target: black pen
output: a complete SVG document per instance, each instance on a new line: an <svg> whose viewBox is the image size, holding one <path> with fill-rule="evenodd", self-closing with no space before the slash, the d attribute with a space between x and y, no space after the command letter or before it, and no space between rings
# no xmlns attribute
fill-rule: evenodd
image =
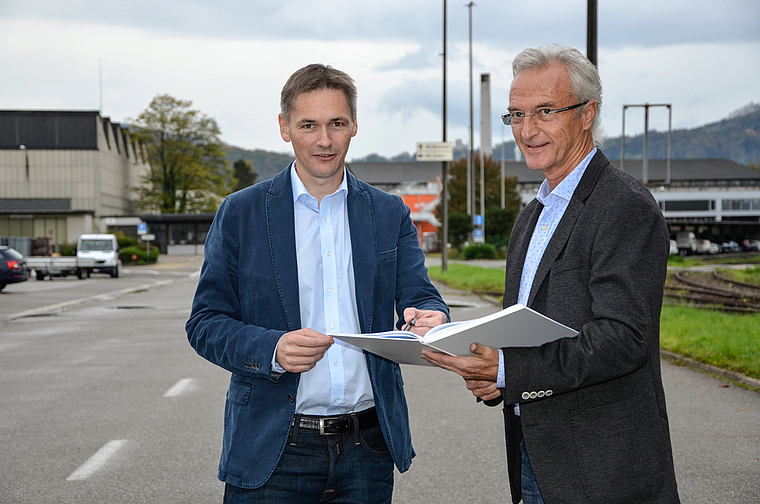
<svg viewBox="0 0 760 504"><path fill-rule="evenodd" d="M405 331L409 330L410 328L414 326L417 321L417 317L415 317L412 319L406 324L402 327L402 330Z"/></svg>

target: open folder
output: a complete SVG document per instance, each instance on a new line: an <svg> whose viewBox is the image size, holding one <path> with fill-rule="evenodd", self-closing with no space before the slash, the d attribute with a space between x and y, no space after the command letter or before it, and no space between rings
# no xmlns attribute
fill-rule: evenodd
<svg viewBox="0 0 760 504"><path fill-rule="evenodd" d="M358 334L330 334L335 338L401 364L426 365L434 366L420 356L422 349L429 349L455 356L470 355L470 344L475 342L495 348L523 346L538 346L556 339L578 335L576 331L520 304L516 304L500 311L480 318L465 321L451 322L434 327L422 337L409 331L390 331L378 333Z"/></svg>

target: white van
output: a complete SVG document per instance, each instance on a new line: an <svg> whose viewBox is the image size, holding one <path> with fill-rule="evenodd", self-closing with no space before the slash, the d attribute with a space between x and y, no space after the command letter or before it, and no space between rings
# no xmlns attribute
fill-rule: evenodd
<svg viewBox="0 0 760 504"><path fill-rule="evenodd" d="M92 272L111 274L109 275L113 278L118 278L121 266L121 262L119 258L119 249L116 237L112 234L84 234L79 237L77 248L77 259L90 259L94 261L94 266L90 267L84 268L84 273L88 278Z"/></svg>

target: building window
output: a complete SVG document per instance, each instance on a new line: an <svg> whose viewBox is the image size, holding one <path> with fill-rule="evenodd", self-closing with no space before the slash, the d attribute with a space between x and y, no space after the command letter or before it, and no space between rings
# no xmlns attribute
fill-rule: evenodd
<svg viewBox="0 0 760 504"><path fill-rule="evenodd" d="M664 206L660 207L667 211L675 212L680 211L709 211L715 209L715 202L712 200L672 200L670 201L664 201Z"/></svg>
<svg viewBox="0 0 760 504"><path fill-rule="evenodd" d="M756 210L760 210L760 198L756 198L752 199L740 199L722 200L722 208L724 211L739 210L747 211Z"/></svg>

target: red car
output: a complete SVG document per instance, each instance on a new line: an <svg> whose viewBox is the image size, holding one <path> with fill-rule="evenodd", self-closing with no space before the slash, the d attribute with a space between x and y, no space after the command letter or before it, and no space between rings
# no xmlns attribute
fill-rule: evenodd
<svg viewBox="0 0 760 504"><path fill-rule="evenodd" d="M28 272L24 256L13 248L6 246L0 246L0 290L4 289L7 284L22 282L28 280Z"/></svg>

